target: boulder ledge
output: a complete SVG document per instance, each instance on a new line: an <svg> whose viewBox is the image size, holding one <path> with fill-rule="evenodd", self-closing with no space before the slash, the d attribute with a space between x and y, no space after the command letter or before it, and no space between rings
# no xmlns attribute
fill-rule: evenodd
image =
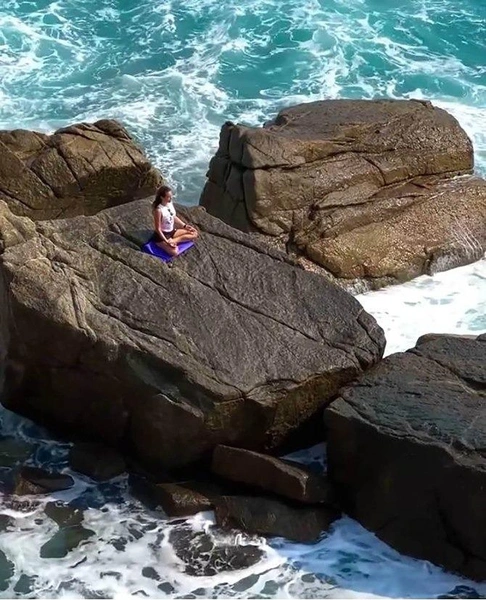
<svg viewBox="0 0 486 600"><path fill-rule="evenodd" d="M9 408L69 432L124 448L144 461L168 468L184 465L208 455L218 443L263 450L279 446L297 428L317 414L338 389L381 358L385 342L382 330L351 295L328 281L291 263L285 255L258 243L198 208L189 211L179 207L181 216L201 229L201 237L193 248L175 260L172 268L138 249L151 235L150 200L143 200L105 210L94 216L41 222L13 216L0 201L0 237L5 248L0 260L0 359L5 371L2 402Z"/></svg>

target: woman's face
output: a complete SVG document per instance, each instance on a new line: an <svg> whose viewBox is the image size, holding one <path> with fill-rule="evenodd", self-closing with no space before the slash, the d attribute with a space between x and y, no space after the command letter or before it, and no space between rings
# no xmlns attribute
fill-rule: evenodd
<svg viewBox="0 0 486 600"><path fill-rule="evenodd" d="M172 201L172 191L168 191L165 195L163 199L164 204L165 203L168 203Z"/></svg>

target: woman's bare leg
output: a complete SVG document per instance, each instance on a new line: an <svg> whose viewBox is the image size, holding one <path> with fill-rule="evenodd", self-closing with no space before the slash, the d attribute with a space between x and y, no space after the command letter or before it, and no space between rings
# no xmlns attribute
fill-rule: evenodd
<svg viewBox="0 0 486 600"><path fill-rule="evenodd" d="M178 250L177 246L172 246L163 241L161 241L156 243L156 245L172 256L176 256L178 254Z"/></svg>
<svg viewBox="0 0 486 600"><path fill-rule="evenodd" d="M178 244L186 241L190 241L194 240L198 237L198 233L197 231L191 232L184 229L177 229L174 233L172 239Z"/></svg>

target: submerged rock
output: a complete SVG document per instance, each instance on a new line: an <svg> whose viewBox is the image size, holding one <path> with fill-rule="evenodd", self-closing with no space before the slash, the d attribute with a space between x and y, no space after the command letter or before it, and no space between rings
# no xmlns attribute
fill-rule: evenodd
<svg viewBox="0 0 486 600"><path fill-rule="evenodd" d="M84 516L83 511L80 509L61 502L50 502L46 504L44 511L47 516L57 523L60 528L80 525L82 523Z"/></svg>
<svg viewBox="0 0 486 600"><path fill-rule="evenodd" d="M0 591L4 591L8 589L10 585L10 581L13 576L15 572L15 566L13 562L9 560L5 553L0 549Z"/></svg>
<svg viewBox="0 0 486 600"><path fill-rule="evenodd" d="M53 535L40 549L40 557L48 559L53 558L63 558L70 552L91 537L95 535L94 531L85 528L80 525L74 525L62 528Z"/></svg>
<svg viewBox="0 0 486 600"><path fill-rule="evenodd" d="M354 384L343 389L325 413L327 427L329 475L337 488L346 511L400 552L430 561L475 579L486 580L486 511L486 457L486 340L458 336L435 335L420 337L414 349L388 357Z"/></svg>
<svg viewBox="0 0 486 600"><path fill-rule="evenodd" d="M18 463L26 460L32 452L34 447L34 445L12 437L0 438L0 467L11 467Z"/></svg>
<svg viewBox="0 0 486 600"><path fill-rule="evenodd" d="M256 544L242 544L240 539L238 543L234 536L216 536L209 532L194 532L188 525L175 528L171 532L169 538L175 553L183 563L185 572L192 576L213 576L219 573L229 572L247 568L259 562L263 556L263 552Z"/></svg>
<svg viewBox="0 0 486 600"><path fill-rule="evenodd" d="M292 264L284 255L254 241L199 209L179 211L183 219L194 222L202 233L194 248L175 260L173 269L138 249L151 234L150 202L140 201L106 210L95 216L25 224L25 218L0 259L0 359L6 371L2 402L9 408L63 431L126 449L147 463L171 469L207 456L218 443L261 449L277 447L311 419L321 419L321 410L338 389L380 359L385 342L381 328L353 297L329 282ZM2 213L9 232L12 225L6 205L0 206L0 239L2 235Z"/></svg>
<svg viewBox="0 0 486 600"><path fill-rule="evenodd" d="M244 449L220 445L214 449L212 464L212 471L225 478L252 486L298 501L306 503L333 503L333 492L324 473L320 475L297 463Z"/></svg>
<svg viewBox="0 0 486 600"><path fill-rule="evenodd" d="M44 219L66 217L82 214L93 214L105 208L147 196L154 192L161 179L160 174L152 166L142 151L118 122L113 120L100 120L93 124L82 123L61 129L50 135L24 130L0 131L0 151L2 158L0 169L0 199L6 201L13 213L27 216L33 219Z"/></svg>
<svg viewBox="0 0 486 600"><path fill-rule="evenodd" d="M306 267L323 273L351 289L367 289L404 281L425 273L432 273L478 260L486 250L486 181L474 177L450 178L473 172L473 151L471 141L451 115L427 102L414 100L324 100L283 109L274 120L259 128L226 123L221 130L219 149L212 160L200 202L210 213L237 228L262 234L275 245L298 257Z"/></svg>

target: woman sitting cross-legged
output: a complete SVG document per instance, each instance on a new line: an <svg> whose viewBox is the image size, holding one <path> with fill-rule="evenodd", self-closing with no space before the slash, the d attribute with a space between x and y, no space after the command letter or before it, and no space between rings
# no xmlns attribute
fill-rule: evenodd
<svg viewBox="0 0 486 600"><path fill-rule="evenodd" d="M152 205L152 209L154 221L154 234L153 238L156 242L158 246L172 256L178 255L178 244L186 241L195 240L198 236L198 231L192 226L183 222L180 218L176 216L176 212L172 202L172 191L170 187L166 186L162 186L156 191L155 199Z"/></svg>

